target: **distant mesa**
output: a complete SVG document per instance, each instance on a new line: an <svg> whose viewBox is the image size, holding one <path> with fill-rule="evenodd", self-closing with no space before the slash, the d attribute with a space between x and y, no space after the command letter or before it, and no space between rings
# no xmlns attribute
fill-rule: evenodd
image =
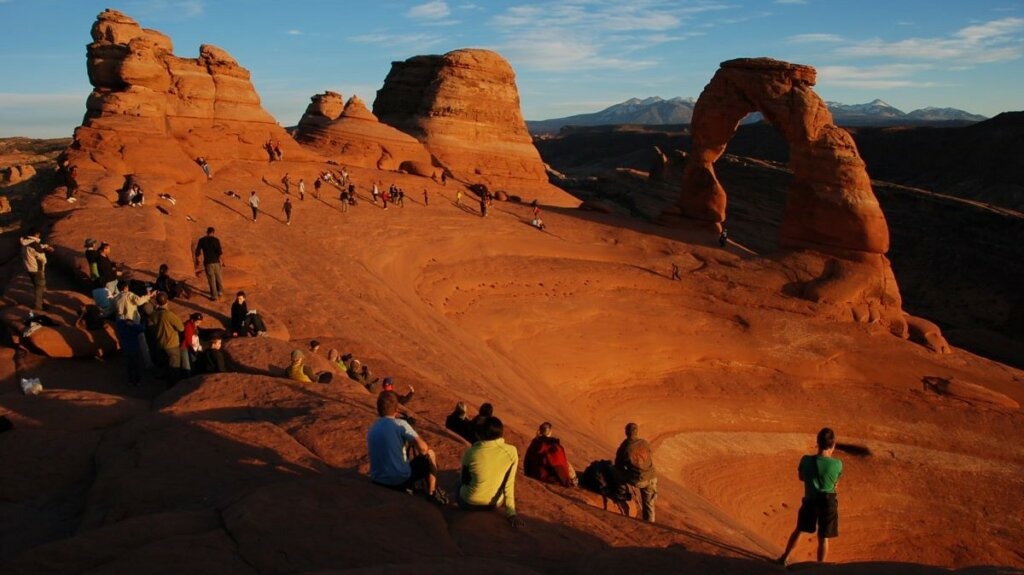
<svg viewBox="0 0 1024 575"><path fill-rule="evenodd" d="M299 122L295 135L296 140L341 163L366 168L397 171L401 170L428 177L440 174L440 169L433 168L431 154L417 139L397 129L380 122L357 96L352 96L345 104L341 94L329 91L311 97L311 102Z"/></svg>
<svg viewBox="0 0 1024 575"><path fill-rule="evenodd" d="M457 180L472 184L481 183L491 188L529 197L554 205L577 206L580 201L548 183L544 165L533 143L522 117L514 73L507 61L495 52L477 49L462 49L442 55L417 56L394 64L374 102L373 111L380 120L417 138Z"/></svg>
<svg viewBox="0 0 1024 575"><path fill-rule="evenodd" d="M793 180L780 229L780 247L796 250L810 250L836 257L823 266L818 277L803 286L803 297L850 307L854 319L865 321L884 320L903 336L908 328L901 312L901 300L891 268L884 254L889 250L889 230L864 165L849 132L835 126L825 104L812 89L817 77L815 68L764 58L724 61L695 104L692 122L693 146L686 163L678 209L684 217L717 225L726 221L727 194L715 174L714 162L722 155L743 117L758 110L783 136L789 145Z"/></svg>

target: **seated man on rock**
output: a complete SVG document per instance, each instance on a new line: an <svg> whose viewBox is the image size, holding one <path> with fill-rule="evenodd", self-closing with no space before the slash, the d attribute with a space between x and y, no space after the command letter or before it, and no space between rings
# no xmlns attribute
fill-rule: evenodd
<svg viewBox="0 0 1024 575"><path fill-rule="evenodd" d="M516 470L518 463L518 453L515 447L505 443L503 437L503 424L500 419L492 416L486 419L478 430L480 440L467 449L462 458L461 467L460 487L458 498L459 507L466 510L492 510L504 504L506 516L513 527L523 526L523 522L516 515L514 490Z"/></svg>
<svg viewBox="0 0 1024 575"><path fill-rule="evenodd" d="M380 417L369 429L367 436L371 480L376 484L393 489L412 492L419 482L425 482L425 492L428 500L443 505L447 503L447 496L436 484L437 469L434 451L427 444L417 433L408 422L397 417L399 404L398 397L392 390L379 393L377 400L377 410ZM408 447L412 447L416 454L410 461Z"/></svg>
<svg viewBox="0 0 1024 575"><path fill-rule="evenodd" d="M470 443L476 442L476 436L472 426L472 420L469 419L467 413L467 407L465 403L460 401L456 405L452 413L447 416L445 423L445 427L458 435Z"/></svg>
<svg viewBox="0 0 1024 575"><path fill-rule="evenodd" d="M167 294L169 299L173 300L179 297L183 297L186 299L191 299L191 290L185 282L173 279L169 274L169 267L166 263L160 265L157 277L154 282L154 286L157 291L161 291Z"/></svg>
<svg viewBox="0 0 1024 575"><path fill-rule="evenodd" d="M286 371L288 378L297 381L307 383L317 382L320 383L329 383L333 375L329 372L314 373L311 367L304 364L304 353L300 350L296 349L291 352L291 361L289 366Z"/></svg>
<svg viewBox="0 0 1024 575"><path fill-rule="evenodd" d="M524 471L526 476L547 483L558 483L566 487L573 487L578 483L576 472L568 462L565 452L558 438L552 437L552 423L545 422L540 425L537 435L528 447L524 459Z"/></svg>

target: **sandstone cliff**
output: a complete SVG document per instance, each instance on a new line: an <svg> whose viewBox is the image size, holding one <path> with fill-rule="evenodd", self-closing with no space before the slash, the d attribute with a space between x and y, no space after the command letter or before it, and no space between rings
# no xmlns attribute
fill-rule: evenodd
<svg viewBox="0 0 1024 575"><path fill-rule="evenodd" d="M454 178L468 184L482 183L493 189L521 195L526 201L535 197L543 202L567 206L577 206L579 201L549 184L543 164L527 130L521 112L514 72L506 60L494 52L476 49L462 49L444 55L418 56L402 62L395 62L375 100L373 110L379 120L414 136L422 142Z"/></svg>
<svg viewBox="0 0 1024 575"><path fill-rule="evenodd" d="M369 168L395 171L399 169L429 177L434 175L430 154L420 142L411 136L378 120L376 116L368 110L362 100L353 95L342 107L342 95L329 91L312 97L311 102L299 123L295 136L296 140L343 164Z"/></svg>

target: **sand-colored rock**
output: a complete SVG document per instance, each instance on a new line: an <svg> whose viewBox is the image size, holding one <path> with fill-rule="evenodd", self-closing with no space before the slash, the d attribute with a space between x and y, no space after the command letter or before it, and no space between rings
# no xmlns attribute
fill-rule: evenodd
<svg viewBox="0 0 1024 575"><path fill-rule="evenodd" d="M341 96L331 91L314 96L296 131L296 140L315 149L324 155L346 165L392 171L396 171L404 166L408 169L412 166L431 166L431 155L418 140L399 130L381 122L366 107L362 100L355 96L351 97L340 112L336 109ZM419 174L429 177L433 171L429 169L431 173ZM415 171L425 171L420 167Z"/></svg>
<svg viewBox="0 0 1024 575"><path fill-rule="evenodd" d="M923 318L906 314L906 319L909 331L908 334L910 340L925 346L930 350L937 353L946 354L951 353L952 349L942 334L941 330L935 323Z"/></svg>
<svg viewBox="0 0 1024 575"><path fill-rule="evenodd" d="M686 217L718 223L726 220L726 193L716 178L713 164L722 154L741 120L750 112L760 111L768 121L780 131L790 146L790 165L794 173L794 180L780 233L780 246L844 253L851 251L884 254L888 249L888 228L871 186L865 167L848 132L835 126L825 104L812 89L817 75L814 68L764 58L731 60L724 63L698 98L692 122L693 150L685 171L679 206Z"/></svg>
<svg viewBox="0 0 1024 575"><path fill-rule="evenodd" d="M537 198L544 203L576 207L580 202L548 183L543 164L523 121L514 73L507 61L495 52L478 49L462 49L442 55L417 56L401 62L395 62L374 102L373 112L384 122L412 135L422 142L455 179L467 184L483 183L492 188L523 195L526 200Z"/></svg>
<svg viewBox="0 0 1024 575"><path fill-rule="evenodd" d="M13 185L27 180L35 176L36 172L35 168L31 165L15 165L0 169L0 185ZM3 209L0 203L0 213L7 213ZM9 212L9 204L8 209Z"/></svg>

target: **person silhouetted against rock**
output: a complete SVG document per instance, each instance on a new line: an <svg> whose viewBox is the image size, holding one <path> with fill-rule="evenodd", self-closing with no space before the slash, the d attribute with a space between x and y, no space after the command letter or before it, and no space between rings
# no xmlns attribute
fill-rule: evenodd
<svg viewBox="0 0 1024 575"><path fill-rule="evenodd" d="M204 360L204 371L208 373L222 373L227 371L226 360L222 349L224 334L219 330L211 336L209 344L203 354Z"/></svg>
<svg viewBox="0 0 1024 575"><path fill-rule="evenodd" d="M500 419L492 416L485 419L480 429L480 439L465 451L461 463L460 486L458 497L459 508L469 510L490 510L504 505L507 518L514 527L522 526L523 522L516 516L515 499L515 478L518 461L518 453L515 447L505 443L503 437L503 424Z"/></svg>
<svg viewBox="0 0 1024 575"><path fill-rule="evenodd" d="M176 280L170 276L168 264L161 264L158 270L158 275L153 283L156 290L166 293L169 299L173 300L179 297L183 297L186 299L191 299L191 289L185 282Z"/></svg>
<svg viewBox="0 0 1024 575"><path fill-rule="evenodd" d="M54 251L52 247L42 242L40 238L41 232L35 231L20 238L22 263L26 272L29 276L34 288L33 308L37 310L43 310L43 298L46 287L46 276L45 271L47 263L46 254Z"/></svg>
<svg viewBox="0 0 1024 575"><path fill-rule="evenodd" d="M568 462L565 451L558 438L552 437L552 423L544 422L539 427L537 435L532 441L527 450L524 457L524 473L528 477L549 483L558 483L566 487L576 486L577 482L576 472Z"/></svg>
<svg viewBox="0 0 1024 575"><path fill-rule="evenodd" d="M399 404L398 397L393 391L383 391L377 397L377 412L380 417L370 428L367 434L367 443L369 458L369 476L375 484L393 489L412 492L421 480L427 485L424 490L429 500L441 504L447 504L447 496L436 484L437 469L434 452L406 420L397 418ZM411 447L415 454L410 460L407 447Z"/></svg>
<svg viewBox="0 0 1024 575"><path fill-rule="evenodd" d="M115 324L115 329L123 359L128 383L133 386L138 386L141 381L144 364L141 347L146 341L144 335L145 327L141 324L125 319L116 319Z"/></svg>
<svg viewBox="0 0 1024 575"><path fill-rule="evenodd" d="M88 270L87 274L90 282L95 282L99 276L97 265L99 255L97 249L97 241L91 238L87 238L84 243L84 254L87 264Z"/></svg>
<svg viewBox="0 0 1024 575"><path fill-rule="evenodd" d="M290 225L292 217L292 203L290 197L285 197L283 207L283 211L286 217L286 225Z"/></svg>
<svg viewBox="0 0 1024 575"><path fill-rule="evenodd" d="M677 263L673 262L671 265L671 279L675 281L680 281L681 279L680 269Z"/></svg>
<svg viewBox="0 0 1024 575"><path fill-rule="evenodd" d="M493 404L486 402L480 405L477 415L471 420L471 429L475 439L469 441L472 443L479 439L479 434L488 417L493 416Z"/></svg>
<svg viewBox="0 0 1024 575"><path fill-rule="evenodd" d="M110 258L111 248L110 244L104 242L100 244L98 249L97 266L99 276L98 281L98 285L106 285L119 279L120 275L116 265Z"/></svg>
<svg viewBox="0 0 1024 575"><path fill-rule="evenodd" d="M220 241L215 235L215 227L208 227L205 236L198 241L193 257L194 265L197 269L196 274L199 275L199 254L203 256L203 267L208 281L211 301L218 301L223 293L223 283L221 269L224 265L222 247Z"/></svg>
<svg viewBox="0 0 1024 575"><path fill-rule="evenodd" d="M818 534L817 561L822 562L826 561L828 550L828 540L838 536L838 503L835 489L843 469L842 461L832 457L836 444L834 431L827 427L820 430L817 436L817 455L803 455L798 466L798 479L804 483L804 495L798 512L797 525L789 538L784 552L778 561L781 565L787 565L791 554L802 532Z"/></svg>
<svg viewBox="0 0 1024 575"><path fill-rule="evenodd" d="M167 367L167 377L168 385L174 385L182 375L182 369L181 336L184 331L184 325L178 316L167 308L168 299L166 295L159 291L154 298L156 309L148 319L149 328L153 331L153 335L158 346L163 352Z"/></svg>
<svg viewBox="0 0 1024 575"><path fill-rule="evenodd" d="M472 420L469 419L467 412L467 407L465 403L460 401L456 405L452 413L447 416L445 423L446 428L452 431L470 443L476 442L476 435L473 426Z"/></svg>
<svg viewBox="0 0 1024 575"><path fill-rule="evenodd" d="M728 230L723 227L722 231L719 237L719 243L720 247L725 247L727 243L728 239Z"/></svg>
<svg viewBox="0 0 1024 575"><path fill-rule="evenodd" d="M627 483L637 488L641 494L642 516L645 522L655 522L655 502L657 498L657 476L653 461L653 452L647 441L639 437L639 431L637 423L628 423L625 428L626 437L617 450L614 465L620 472Z"/></svg>

